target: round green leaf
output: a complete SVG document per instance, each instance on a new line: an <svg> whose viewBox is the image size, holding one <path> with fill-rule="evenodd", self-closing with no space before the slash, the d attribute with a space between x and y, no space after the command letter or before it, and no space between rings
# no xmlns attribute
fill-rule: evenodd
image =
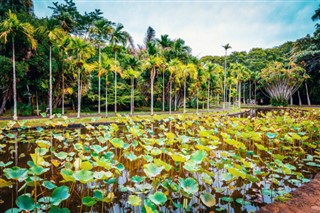
<svg viewBox="0 0 320 213"><path fill-rule="evenodd" d="M156 192L153 194L148 196L148 197L151 201L157 205L164 205L164 204L167 200L166 194L165 196L162 192Z"/></svg>
<svg viewBox="0 0 320 213"><path fill-rule="evenodd" d="M30 211L34 209L35 208L35 204L33 198L30 197L26 195L22 195L20 196L16 199L16 203L17 205L20 209Z"/></svg>
<svg viewBox="0 0 320 213"><path fill-rule="evenodd" d="M65 200L70 196L69 191L69 187L65 186L63 186L59 187L55 188L55 189L52 194L52 204L55 205L59 205L61 201Z"/></svg>
<svg viewBox="0 0 320 213"><path fill-rule="evenodd" d="M89 196L85 196L87 197L83 197L82 200L82 204L88 207L90 207L96 204L96 202L94 198Z"/></svg>
<svg viewBox="0 0 320 213"><path fill-rule="evenodd" d="M208 207L212 207L212 206L216 205L216 201L214 196L212 194L205 192L201 194L200 198L203 203Z"/></svg>

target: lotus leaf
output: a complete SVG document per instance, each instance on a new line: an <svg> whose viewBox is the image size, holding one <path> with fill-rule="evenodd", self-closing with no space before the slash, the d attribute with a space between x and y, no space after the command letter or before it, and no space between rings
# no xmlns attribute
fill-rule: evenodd
<svg viewBox="0 0 320 213"><path fill-rule="evenodd" d="M122 140L118 138L114 138L111 140L111 144L116 148L124 148L124 144L123 140Z"/></svg>
<svg viewBox="0 0 320 213"><path fill-rule="evenodd" d="M198 192L199 188L198 183L195 179L191 178L185 178L187 179L180 178L179 180L181 188L188 194L194 194Z"/></svg>
<svg viewBox="0 0 320 213"><path fill-rule="evenodd" d="M199 150L195 152L191 155L190 159L195 162L199 164L199 162L200 164L207 155L206 151L202 150Z"/></svg>
<svg viewBox="0 0 320 213"><path fill-rule="evenodd" d="M201 201L208 207L214 207L212 206L216 205L216 201L214 196L212 194L205 192L201 194L200 197Z"/></svg>
<svg viewBox="0 0 320 213"><path fill-rule="evenodd" d="M85 184L86 183L92 182L94 178L93 176L93 172L92 171L84 170L83 169L75 172L74 172L73 176L76 180L80 181L80 182Z"/></svg>
<svg viewBox="0 0 320 213"><path fill-rule="evenodd" d="M88 207L90 207L96 204L97 203L95 199L93 197L87 196L85 197L83 197L82 200L82 204Z"/></svg>
<svg viewBox="0 0 320 213"><path fill-rule="evenodd" d="M26 195L22 195L20 196L16 199L16 203L18 207L22 210L30 211L34 209L35 208L35 204L33 198L29 197L31 196Z"/></svg>
<svg viewBox="0 0 320 213"><path fill-rule="evenodd" d="M28 175L28 170L26 169L15 166L11 167L13 168L8 168L4 169L4 173L7 178L9 179L18 180L20 182L26 179L27 179Z"/></svg>
<svg viewBox="0 0 320 213"><path fill-rule="evenodd" d="M51 182L46 180L47 181L44 181L42 185L48 189L51 190L57 187L56 185Z"/></svg>
<svg viewBox="0 0 320 213"><path fill-rule="evenodd" d="M227 197L225 196L221 198L221 200L227 202L228 203L233 202L233 199L231 197Z"/></svg>
<svg viewBox="0 0 320 213"><path fill-rule="evenodd" d="M149 194L148 198L155 204L158 205L164 205L164 204L167 200L166 194L165 196L162 192L157 192L159 191L155 192L154 194Z"/></svg>
<svg viewBox="0 0 320 213"><path fill-rule="evenodd" d="M52 204L58 206L61 202L65 200L70 196L69 191L69 187L65 186L63 186L55 188L52 194Z"/></svg>
<svg viewBox="0 0 320 213"><path fill-rule="evenodd" d="M144 167L144 171L146 175L150 178L153 178L160 174L161 172L164 168L163 166L158 167L157 165L153 163L148 163L150 164L145 164Z"/></svg>
<svg viewBox="0 0 320 213"><path fill-rule="evenodd" d="M70 210L67 208L60 208L56 206L52 206L49 211L48 213L70 213Z"/></svg>
<svg viewBox="0 0 320 213"><path fill-rule="evenodd" d="M133 206L140 206L142 202L142 201L138 196L134 195L130 195L128 199L128 203Z"/></svg>

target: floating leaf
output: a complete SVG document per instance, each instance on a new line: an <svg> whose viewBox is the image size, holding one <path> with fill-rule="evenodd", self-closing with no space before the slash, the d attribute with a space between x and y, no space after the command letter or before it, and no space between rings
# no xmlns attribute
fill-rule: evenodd
<svg viewBox="0 0 320 213"><path fill-rule="evenodd" d="M134 195L130 195L128 199L128 203L133 206L140 206L142 202L142 201L138 196Z"/></svg>
<svg viewBox="0 0 320 213"><path fill-rule="evenodd" d="M200 197L201 201L208 207L214 207L212 206L216 205L216 201L214 196L212 194L205 192L201 194Z"/></svg>
<svg viewBox="0 0 320 213"><path fill-rule="evenodd" d="M165 196L162 192L157 192L159 191L155 192L154 194L151 195L151 193L148 197L151 201L157 205L164 205L164 204L167 200L166 194Z"/></svg>

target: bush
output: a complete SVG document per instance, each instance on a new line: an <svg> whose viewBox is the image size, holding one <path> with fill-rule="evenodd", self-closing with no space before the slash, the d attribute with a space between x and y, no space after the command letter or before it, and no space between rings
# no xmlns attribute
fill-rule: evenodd
<svg viewBox="0 0 320 213"><path fill-rule="evenodd" d="M24 104L20 103L22 104L19 103L17 108L18 114L19 115L25 116L29 116L33 114L32 110L32 106L29 104ZM12 109L13 111L13 108Z"/></svg>
<svg viewBox="0 0 320 213"><path fill-rule="evenodd" d="M272 106L288 106L288 100L281 98L282 99L278 98L280 99L275 98L271 98L271 99L270 101Z"/></svg>

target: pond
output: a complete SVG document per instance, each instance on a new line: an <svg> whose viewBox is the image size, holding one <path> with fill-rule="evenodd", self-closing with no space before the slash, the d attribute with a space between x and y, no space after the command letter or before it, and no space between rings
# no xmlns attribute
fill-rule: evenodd
<svg viewBox="0 0 320 213"><path fill-rule="evenodd" d="M250 212L277 200L285 200L289 198L288 193L311 180L320 169L320 144L319 140L320 112L313 110L303 111L295 109L270 111L253 110L248 114L237 116L217 116L213 113L199 116L189 115L159 119L143 120L128 118L117 124L93 126L85 123L80 128L70 129L58 127L51 129L24 130L12 131L8 127L0 131L0 211L17 212L24 210L43 212L133 212L200 212L204 211L227 212Z"/></svg>

